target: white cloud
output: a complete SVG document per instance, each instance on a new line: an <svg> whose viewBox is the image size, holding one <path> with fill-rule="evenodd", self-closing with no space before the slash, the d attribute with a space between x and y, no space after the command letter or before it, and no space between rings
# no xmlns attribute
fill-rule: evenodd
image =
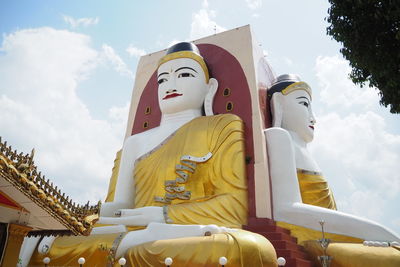
<svg viewBox="0 0 400 267"><path fill-rule="evenodd" d="M257 9L261 7L262 5L262 0L246 0L246 2L249 8L252 9Z"/></svg>
<svg viewBox="0 0 400 267"><path fill-rule="evenodd" d="M339 162L345 168L355 173L365 173L361 179L368 184L376 184L373 190L380 190L389 197L393 197L400 192L400 168L398 164L400 157L397 152L400 151L400 135L391 134L387 131L384 118L373 112L369 111L365 113L353 114L343 117L333 112L320 116L316 125L317 134L315 142L319 147L314 149L332 160Z"/></svg>
<svg viewBox="0 0 400 267"><path fill-rule="evenodd" d="M225 28L217 24L214 20L216 16L216 11L209 9L208 1L204 1L203 4L202 9L192 15L192 19L190 35L190 40L198 39L210 35L221 32L226 30Z"/></svg>
<svg viewBox="0 0 400 267"><path fill-rule="evenodd" d="M290 58L286 57L283 58L283 59L286 65L290 67L291 66L293 66L293 62Z"/></svg>
<svg viewBox="0 0 400 267"><path fill-rule="evenodd" d="M134 57L138 57L142 56L146 54L145 50L141 49L140 49L136 47L131 44L130 44L126 50L130 56Z"/></svg>
<svg viewBox="0 0 400 267"><path fill-rule="evenodd" d="M202 1L202 8L197 12L192 14L192 21L190 31L190 36L184 40L180 39L174 39L168 43L166 47L170 47L175 44L184 41L188 42L194 40L225 31L226 29L215 22L216 15L216 11L209 8L209 4L207 0ZM161 40L163 36L159 36L157 43L158 46L164 47L165 43Z"/></svg>
<svg viewBox="0 0 400 267"><path fill-rule="evenodd" d="M121 107L117 107L115 106L110 108L109 113L109 117L114 120L117 121L122 121L128 118L129 108L130 103L128 101L125 106Z"/></svg>
<svg viewBox="0 0 400 267"><path fill-rule="evenodd" d="M98 17L94 18L82 18L76 19L70 16L64 15L63 14L63 18L65 22L73 28L77 28L81 26L86 27L91 26L89 25L94 25L98 24L99 20L99 18Z"/></svg>
<svg viewBox="0 0 400 267"><path fill-rule="evenodd" d="M392 225L394 225L398 228L400 229L400 218L398 218L393 220L392 221Z"/></svg>
<svg viewBox="0 0 400 267"><path fill-rule="evenodd" d="M337 56L332 57L318 57L316 63L317 78L319 79L321 91L321 101L330 107L336 106L336 108L345 109L363 106L367 109L379 101L378 94L373 89L364 87L364 89L354 85L351 80L347 78L351 69L347 61L341 59Z"/></svg>
<svg viewBox="0 0 400 267"><path fill-rule="evenodd" d="M125 129L127 124L127 120L129 113L130 102L126 102L125 106L120 107L116 106L111 107L109 110L108 115L109 119L112 123L111 122L111 127L113 131L115 136L119 136L123 137L125 132Z"/></svg>
<svg viewBox="0 0 400 267"><path fill-rule="evenodd" d="M392 212L398 209L395 203L400 203L400 133L389 132L385 116L372 110L379 110L378 98L373 90L369 88L360 88L351 83L348 79L349 68L346 61L337 57L318 57L316 61L316 75L322 88L319 99L324 106L323 114L317 115L316 134L315 139L311 146L311 151L316 157L320 165L335 193L340 210L375 220L400 232L400 227L394 223L400 220L400 215Z"/></svg>
<svg viewBox="0 0 400 267"><path fill-rule="evenodd" d="M102 56L106 61L110 62L116 71L122 75L124 75L129 77L134 78L134 74L133 73L122 59L115 51L112 47L106 44L102 44Z"/></svg>
<svg viewBox="0 0 400 267"><path fill-rule="evenodd" d="M20 30L5 36L1 48L3 53L0 57L0 127L2 137L20 151L29 152L34 146L36 150L35 161L39 169L74 200L82 202L104 199L106 189L116 151L121 147L126 120L117 115L122 114L124 109L112 108L108 120L98 120L93 118L85 104L77 95L77 88L81 81L90 77L94 70L100 63L101 54L90 46L90 38L85 35L62 30L57 30L50 28Z"/></svg>

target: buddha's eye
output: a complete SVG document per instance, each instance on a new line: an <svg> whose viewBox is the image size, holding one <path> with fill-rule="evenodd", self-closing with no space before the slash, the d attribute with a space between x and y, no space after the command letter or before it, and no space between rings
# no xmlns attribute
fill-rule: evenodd
<svg viewBox="0 0 400 267"><path fill-rule="evenodd" d="M306 107L310 106L309 105L309 103L305 101L301 101L300 103L299 101L299 104L304 105Z"/></svg>
<svg viewBox="0 0 400 267"><path fill-rule="evenodd" d="M195 77L193 74L189 73L180 73L178 76L178 78L187 77Z"/></svg>
<svg viewBox="0 0 400 267"><path fill-rule="evenodd" d="M166 78L162 78L158 80L158 83L159 85L162 84L162 83L167 81L167 79Z"/></svg>

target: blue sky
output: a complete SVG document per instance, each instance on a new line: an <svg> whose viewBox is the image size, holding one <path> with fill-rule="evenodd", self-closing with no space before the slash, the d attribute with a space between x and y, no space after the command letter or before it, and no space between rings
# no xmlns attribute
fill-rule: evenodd
<svg viewBox="0 0 400 267"><path fill-rule="evenodd" d="M378 104L379 98L374 89L354 86L347 78L349 70L348 64L339 54L340 44L326 35L326 18L329 5L326 1L265 0L219 1L60 1L4 1L0 4L0 135L19 150L27 152L36 147L36 162L40 169L74 199L82 202L104 199L115 153L122 145L126 125L128 105L131 96L136 68L140 55L162 50L177 41L197 39L214 33L250 24L276 74L297 73L314 89L314 109L317 119L315 140L310 147L333 190L340 210L367 217L380 222L400 233L400 216L398 212L400 201L400 131L399 116L390 114L388 110Z"/></svg>

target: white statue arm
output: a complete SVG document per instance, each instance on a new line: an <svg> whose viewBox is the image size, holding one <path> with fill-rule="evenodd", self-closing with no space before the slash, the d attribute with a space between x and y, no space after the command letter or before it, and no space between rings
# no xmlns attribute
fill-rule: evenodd
<svg viewBox="0 0 400 267"><path fill-rule="evenodd" d="M135 135L127 138L124 144L122 152L119 170L115 190L114 198L113 202L108 202L104 203L101 207L100 216L112 217L120 209L126 209L134 207L134 182L133 177L134 163L136 159L135 146L136 145L135 139Z"/></svg>
<svg viewBox="0 0 400 267"><path fill-rule="evenodd" d="M327 232L345 235L360 238L365 240L384 241L399 241L400 239L396 234L379 224L369 220L341 212L302 203L296 170L295 156L291 136L287 131L281 128L276 127L265 130L265 133L268 151L270 171L272 182L273 198L274 216L275 220L289 223L317 230L321 230L319 221L323 219L326 223L324 228Z"/></svg>
<svg viewBox="0 0 400 267"><path fill-rule="evenodd" d="M107 202L102 205L99 219L97 223L102 224L128 225L133 226L146 226L151 222L157 222L164 223L163 207L152 207L152 206L135 209L134 206L134 192L135 192L133 175L134 171L134 163L137 157L138 139L135 135L127 138L124 144L120 164L113 202Z"/></svg>

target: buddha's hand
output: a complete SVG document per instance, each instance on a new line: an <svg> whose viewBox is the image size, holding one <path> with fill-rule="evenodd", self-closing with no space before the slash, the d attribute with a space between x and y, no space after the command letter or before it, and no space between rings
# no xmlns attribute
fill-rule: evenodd
<svg viewBox="0 0 400 267"><path fill-rule="evenodd" d="M100 216L107 217L113 217L116 211L120 210L121 209L128 208L130 207L130 203L116 202L106 202L101 205L100 214Z"/></svg>
<svg viewBox="0 0 400 267"><path fill-rule="evenodd" d="M45 236L39 244L38 247L38 251L39 253L44 255L48 253L49 252L51 247L53 243L56 238L55 236Z"/></svg>
<svg viewBox="0 0 400 267"><path fill-rule="evenodd" d="M145 207L133 209L121 209L115 212L115 216L119 217L100 217L98 223L105 224L120 224L132 226L147 226L149 223L154 222L164 223L163 207L150 206L149 207Z"/></svg>

